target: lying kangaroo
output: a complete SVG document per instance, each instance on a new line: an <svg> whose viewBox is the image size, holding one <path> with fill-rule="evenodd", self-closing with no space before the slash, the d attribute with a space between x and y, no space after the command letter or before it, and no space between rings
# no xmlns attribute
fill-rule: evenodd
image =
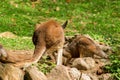
<svg viewBox="0 0 120 80"><path fill-rule="evenodd" d="M101 46L99 46L90 38L86 36L82 35L78 35L78 37L77 35L69 45L68 43L68 45L64 50L64 54L63 52L64 57L68 58L68 60L72 58L78 58L81 57L79 58L86 57L94 57L94 53L95 54L103 58L108 58L108 57L100 47Z"/></svg>
<svg viewBox="0 0 120 80"><path fill-rule="evenodd" d="M42 24L37 25L34 32L33 37L32 39L35 46L35 48L33 56L30 60L24 60L26 61L16 63L15 66L21 67L24 66L28 66L34 63L38 62L38 61L46 51L47 53L51 54L50 53L57 50L58 51L57 64L57 65L61 65L62 63L62 56L64 41L64 30L63 30L66 26L67 25L67 21L61 26L59 23L53 20L51 20Z"/></svg>

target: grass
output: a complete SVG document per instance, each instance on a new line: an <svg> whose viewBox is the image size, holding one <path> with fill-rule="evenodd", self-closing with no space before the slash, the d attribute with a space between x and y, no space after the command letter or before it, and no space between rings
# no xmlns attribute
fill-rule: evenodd
<svg viewBox="0 0 120 80"><path fill-rule="evenodd" d="M120 54L119 56L120 51L116 51L116 54L112 54L110 57L110 64L107 64L104 68L107 72L112 73L112 75L115 79L116 80L120 80L120 65L119 67L120 63Z"/></svg>
<svg viewBox="0 0 120 80"><path fill-rule="evenodd" d="M4 47L10 50L10 49L19 50L27 50L34 49L33 42L32 44L31 38L27 37L19 37L15 38L0 38L0 44L1 42L3 46L4 44Z"/></svg>
<svg viewBox="0 0 120 80"><path fill-rule="evenodd" d="M116 0L80 0L72 1L69 3L67 3L63 0L59 0L57 1L59 2L55 3L51 0L40 0L40 2L35 3L35 7L33 7L31 2L28 0L5 0L0 3L1 8L0 6L0 32L10 31L17 35L21 37L26 36L30 37L32 36L35 24L38 23L43 22L49 19L54 19L58 21L62 24L65 20L69 20L69 24L67 28L65 30L65 35L84 34L88 34L98 41L101 41L106 43L110 45L118 45L120 42L120 22L119 16L120 18L120 1ZM19 43L23 39L17 39L18 43L11 42L11 38L10 40L6 39L7 40L3 39L0 38L1 43L3 43L7 48L10 47L10 48L15 49L26 49L25 46L27 46L30 50L32 46L27 44L23 44ZM22 42L24 43L25 41L31 43L31 41L27 39ZM12 44L16 44L20 46L13 46L17 48L15 48L11 47L14 45ZM4 40L6 41L1 41ZM9 46L8 45L9 42Z"/></svg>

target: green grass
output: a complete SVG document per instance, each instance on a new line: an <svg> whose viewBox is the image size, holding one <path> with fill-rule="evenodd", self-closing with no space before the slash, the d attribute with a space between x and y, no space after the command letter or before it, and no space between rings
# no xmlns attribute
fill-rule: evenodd
<svg viewBox="0 0 120 80"><path fill-rule="evenodd" d="M69 21L68 27L65 29L65 33L66 35L83 34L88 34L94 38L95 39L106 43L112 45L118 45L120 42L120 18L119 20L120 14L120 1L116 0L79 0L81 1L78 0L74 1L74 0L69 3L67 3L63 0L58 0L58 2L56 3L52 2L52 0L40 0L40 2L35 4L36 5L34 9L32 6L32 3L28 0L5 0L0 3L0 32L9 31L10 31L19 36L24 37L22 36L27 36L31 37L33 33L34 27L36 23L43 22L50 19L54 19L62 23L66 20L70 20ZM31 45L28 46L27 44L23 44L19 46L20 47L15 46L17 50L18 49L22 47L24 48L26 46L31 49ZM1 44L2 42L6 47L7 45L7 43L1 40ZM10 45L13 45L13 43L12 43L7 39Z"/></svg>
<svg viewBox="0 0 120 80"><path fill-rule="evenodd" d="M104 68L107 72L112 73L112 75L115 79L116 80L120 80L120 54L119 56L120 51L116 51L116 54L112 54L110 57L110 64L107 64Z"/></svg>
<svg viewBox="0 0 120 80"><path fill-rule="evenodd" d="M4 47L8 49L21 50L28 50L32 49L33 51L34 47L33 44L31 40L31 38L27 37L19 37L15 38L0 38L0 42L3 46L4 44Z"/></svg>

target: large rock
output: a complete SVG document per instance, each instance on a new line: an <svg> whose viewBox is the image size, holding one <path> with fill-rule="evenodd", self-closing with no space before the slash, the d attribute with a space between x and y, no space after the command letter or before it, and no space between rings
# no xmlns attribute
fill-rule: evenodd
<svg viewBox="0 0 120 80"><path fill-rule="evenodd" d="M81 78L77 80L91 80L90 76L88 76L88 75L83 73L82 75L81 73Z"/></svg>
<svg viewBox="0 0 120 80"><path fill-rule="evenodd" d="M60 65L61 66L57 66L51 70L49 74L47 74L48 78L48 80L71 80L71 79L68 72L68 68L64 66Z"/></svg>
<svg viewBox="0 0 120 80"><path fill-rule="evenodd" d="M25 80L23 79L24 77L24 72L20 69L15 67L10 64L4 64L0 63L0 80Z"/></svg>
<svg viewBox="0 0 120 80"><path fill-rule="evenodd" d="M70 75L72 80L91 80L90 76L79 71L75 68L70 68L69 71L69 75Z"/></svg>
<svg viewBox="0 0 120 80"><path fill-rule="evenodd" d="M0 33L0 37L11 38L16 38L17 36L11 32L7 31L7 32Z"/></svg>
<svg viewBox="0 0 120 80"><path fill-rule="evenodd" d="M57 66L51 70L51 72L47 74L48 80L91 80L89 76L86 74L82 73L75 68L70 68L60 65L58 66Z"/></svg>
<svg viewBox="0 0 120 80"><path fill-rule="evenodd" d="M25 79L23 80L48 80L46 76L40 71L36 68L38 67L32 66L30 68L29 66L26 70Z"/></svg>
<svg viewBox="0 0 120 80"><path fill-rule="evenodd" d="M91 80L99 80L97 75L95 73L91 72L87 72L88 75L90 76Z"/></svg>
<svg viewBox="0 0 120 80"><path fill-rule="evenodd" d="M73 67L75 67L80 70L87 70L91 69L95 67L95 63L94 59L93 59L89 57L86 57L82 58L77 58L73 61L72 66Z"/></svg>
<svg viewBox="0 0 120 80"><path fill-rule="evenodd" d="M98 77L99 79L100 80L117 80L115 79L114 79L112 75L109 73L105 73L107 74L103 74Z"/></svg>

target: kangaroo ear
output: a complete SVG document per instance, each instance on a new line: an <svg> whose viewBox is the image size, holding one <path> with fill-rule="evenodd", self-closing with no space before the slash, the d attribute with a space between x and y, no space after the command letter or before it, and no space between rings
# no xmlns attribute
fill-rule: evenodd
<svg viewBox="0 0 120 80"><path fill-rule="evenodd" d="M62 26L64 30L66 26L67 26L68 22L68 21L67 19L66 21Z"/></svg>

